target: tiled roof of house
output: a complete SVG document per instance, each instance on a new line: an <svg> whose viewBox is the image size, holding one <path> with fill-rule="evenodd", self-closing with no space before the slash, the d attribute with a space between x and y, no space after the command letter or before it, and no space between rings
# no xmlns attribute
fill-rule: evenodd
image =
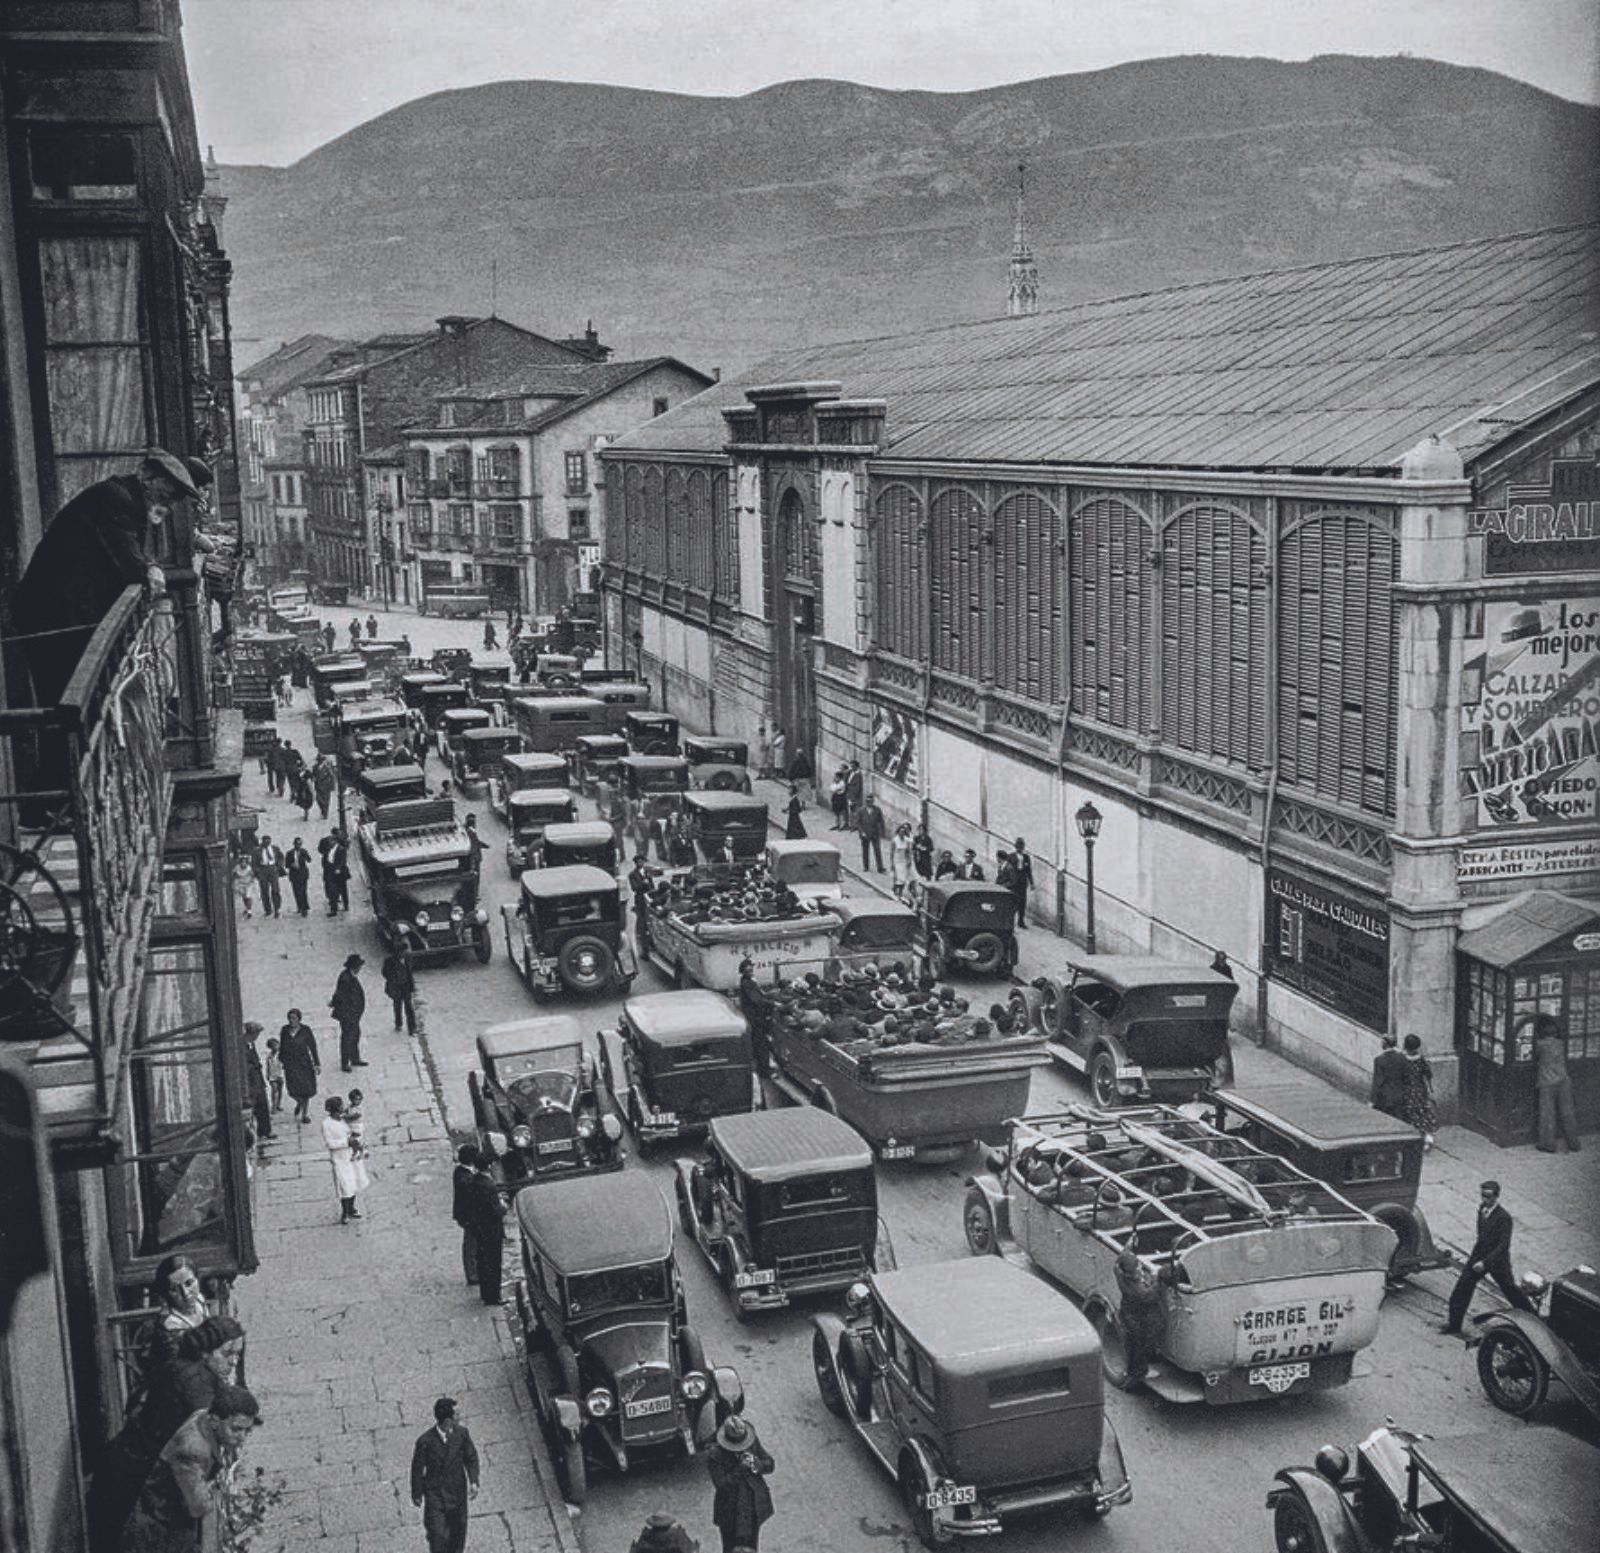
<svg viewBox="0 0 1600 1553"><path fill-rule="evenodd" d="M729 437L721 409L746 403L745 389L762 384L837 379L845 397L887 401L883 456L913 459L1252 470L1389 471L1429 433L1444 436L1469 460L1536 417L1600 382L1600 228L1586 225L1258 274L1091 302L1017 318L1001 318L779 353L618 440L617 449L720 452Z"/></svg>
<svg viewBox="0 0 1600 1553"><path fill-rule="evenodd" d="M240 381L252 384L252 391L262 398L277 398L305 381L315 378L325 367L332 351L343 348L345 342L319 334L310 334L287 343L236 374Z"/></svg>

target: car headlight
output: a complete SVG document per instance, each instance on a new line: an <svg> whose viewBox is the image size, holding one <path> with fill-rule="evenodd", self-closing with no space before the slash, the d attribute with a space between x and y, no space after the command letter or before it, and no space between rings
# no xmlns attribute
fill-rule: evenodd
<svg viewBox="0 0 1600 1553"><path fill-rule="evenodd" d="M453 907L450 912L450 920L452 924L459 924L464 918L465 914L464 909L458 905Z"/></svg>
<svg viewBox="0 0 1600 1553"><path fill-rule="evenodd" d="M613 1410L614 1400L610 1392L603 1387L597 1387L587 1393L584 1399L584 1407L591 1417L598 1418L606 1416Z"/></svg>
<svg viewBox="0 0 1600 1553"><path fill-rule="evenodd" d="M489 919L487 911L481 907L474 910L474 921L481 925L487 923Z"/></svg>
<svg viewBox="0 0 1600 1553"><path fill-rule="evenodd" d="M525 1149L531 1146L533 1139L531 1129L525 1125L518 1125L512 1130L511 1139L514 1146L520 1149Z"/></svg>
<svg viewBox="0 0 1600 1553"><path fill-rule="evenodd" d="M709 1388L708 1378L700 1371L687 1371L680 1380L680 1389L684 1397L691 1401L699 1401L705 1397Z"/></svg>
<svg viewBox="0 0 1600 1553"><path fill-rule="evenodd" d="M601 1129L608 1140L614 1144L620 1141L622 1136L622 1125L618 1118L608 1112L601 1119Z"/></svg>
<svg viewBox="0 0 1600 1553"><path fill-rule="evenodd" d="M414 919L416 927L420 930L425 932L431 924L431 918L426 911L419 911Z"/></svg>
<svg viewBox="0 0 1600 1553"><path fill-rule="evenodd" d="M597 1127L597 1118L591 1112L582 1112L575 1118L575 1129L578 1136L586 1139L593 1136Z"/></svg>

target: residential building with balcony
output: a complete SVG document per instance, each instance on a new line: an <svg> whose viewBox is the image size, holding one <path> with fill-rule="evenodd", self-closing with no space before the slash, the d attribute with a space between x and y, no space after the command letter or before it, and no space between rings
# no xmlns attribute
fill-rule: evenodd
<svg viewBox="0 0 1600 1553"><path fill-rule="evenodd" d="M565 341L551 339L501 319L451 315L438 319L436 329L427 333L379 336L333 355L327 372L305 384L309 414L301 435L308 477L306 493L315 569L320 580L378 592L373 517L374 497L365 489L365 455L397 441L402 427L430 414L439 395L480 393L542 366L592 364L610 354L591 328L584 336Z"/></svg>
<svg viewBox="0 0 1600 1553"><path fill-rule="evenodd" d="M404 508L408 549L415 571L412 596L425 607L429 591L440 586L477 584L494 608L548 616L567 604L600 560L601 470L597 453L611 438L703 391L714 379L668 356L642 360L553 367L524 375L516 386L493 394L441 394L431 422L405 428Z"/></svg>
<svg viewBox="0 0 1600 1553"><path fill-rule="evenodd" d="M85 1476L124 1419L127 1347L162 1257L183 1250L221 1296L255 1263L247 1185L242 1026L228 855L242 740L236 715L218 708L212 687L226 682L211 647L233 579L225 545L197 559L194 531L237 540L226 258L220 244L221 197L206 186L174 0L13 0L0 10L0 516L0 624L9 672L0 684L0 884L8 930L0 938L0 1544L10 1553L79 1553L87 1547L83 1510ZM212 510L178 509L157 540L166 592L126 589L94 634L57 706L25 705L13 591L51 518L71 496L107 476L131 473L150 446L206 460L214 475ZM59 787L18 798L39 739L61 749Z"/></svg>

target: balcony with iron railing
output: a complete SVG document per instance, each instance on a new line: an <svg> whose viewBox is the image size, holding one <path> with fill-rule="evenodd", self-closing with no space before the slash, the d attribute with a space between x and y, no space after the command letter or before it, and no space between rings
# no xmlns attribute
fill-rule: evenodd
<svg viewBox="0 0 1600 1553"><path fill-rule="evenodd" d="M473 487L473 499L486 501L509 500L520 500L522 495L519 476L514 475L475 481Z"/></svg>
<svg viewBox="0 0 1600 1553"><path fill-rule="evenodd" d="M54 1153L63 1163L103 1163L113 1149L120 1071L137 1023L150 930L160 903L162 848L173 790L167 745L174 732L178 677L175 616L170 602L152 603L138 586L127 588L95 631L57 707L0 710L0 758L7 775L0 810L0 1042L29 1064Z"/></svg>

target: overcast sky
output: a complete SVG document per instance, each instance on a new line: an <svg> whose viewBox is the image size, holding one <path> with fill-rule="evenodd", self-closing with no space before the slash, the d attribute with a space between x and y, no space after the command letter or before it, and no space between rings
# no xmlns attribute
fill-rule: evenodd
<svg viewBox="0 0 1600 1553"><path fill-rule="evenodd" d="M1134 59L1188 53L1257 55L1293 60L1323 53L1411 54L1497 70L1574 100L1600 102L1600 7L1595 0L801 0L301 0L181 0L200 134L225 162L285 163L400 103L437 91L505 79L563 79L709 95L738 95L784 80L829 76L882 87L958 91L1105 67Z"/></svg>

